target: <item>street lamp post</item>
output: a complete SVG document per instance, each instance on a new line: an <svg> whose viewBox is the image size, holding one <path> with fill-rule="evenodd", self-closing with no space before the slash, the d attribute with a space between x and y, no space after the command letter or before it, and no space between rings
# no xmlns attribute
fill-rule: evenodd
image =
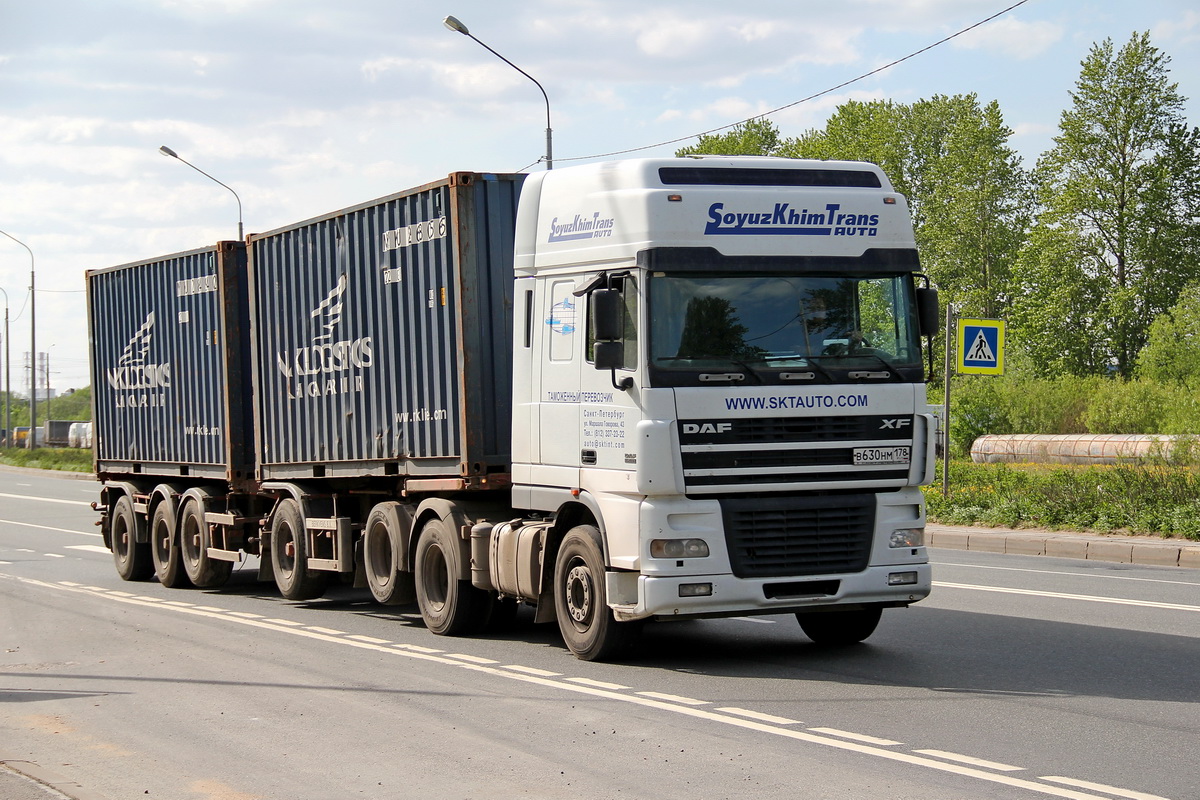
<svg viewBox="0 0 1200 800"><path fill-rule="evenodd" d="M0 293L4 293L5 305L4 338L5 346L5 380L6 384L5 393L5 446L12 446L11 403L10 343L9 322L9 299L6 291L0 287Z"/></svg>
<svg viewBox="0 0 1200 800"><path fill-rule="evenodd" d="M454 16L446 16L443 21L444 26L450 30L467 36L535 83L543 95L546 107L546 151L545 155L546 169L550 170L553 166L552 145L552 135L550 111L548 96L541 84L529 74L470 33L467 27Z"/></svg>
<svg viewBox="0 0 1200 800"><path fill-rule="evenodd" d="M242 214L242 206L240 198L232 188L195 166L181 157L169 147L164 145L159 147L159 152L166 156L174 158L180 161L206 177L230 191L234 196L237 202L238 208L238 241L244 241Z"/></svg>
<svg viewBox="0 0 1200 800"><path fill-rule="evenodd" d="M30 353L31 384L30 401L30 429L28 443L28 449L32 450L36 448L36 378L34 370L36 361L36 323L35 282L35 261L33 252L27 245L4 231L0 231L0 233L20 245L29 253L31 260L30 283L30 310L31 314L30 327L31 342ZM7 324L7 309L6 311L6 326ZM6 296L6 310L7 308L7 294Z"/></svg>

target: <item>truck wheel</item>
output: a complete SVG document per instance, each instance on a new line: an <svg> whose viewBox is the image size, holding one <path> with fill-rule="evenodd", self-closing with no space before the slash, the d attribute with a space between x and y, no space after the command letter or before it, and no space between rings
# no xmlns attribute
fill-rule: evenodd
<svg viewBox="0 0 1200 800"><path fill-rule="evenodd" d="M412 572L403 569L403 538L411 527L411 516L401 503L390 501L377 504L371 511L367 519L363 534L363 560L367 583L375 600L384 605L398 605L412 602L415 598Z"/></svg>
<svg viewBox="0 0 1200 800"><path fill-rule="evenodd" d="M492 608L492 598L488 593L473 586L469 580L461 580L461 553L453 532L445 521L436 518L424 523L416 549L414 577L417 600L425 624L430 631L439 635L458 635L480 631L488 624Z"/></svg>
<svg viewBox="0 0 1200 800"><path fill-rule="evenodd" d="M174 503L164 500L156 506L150 523L150 548L155 576L164 587L173 588L186 587L190 582L183 567L178 538Z"/></svg>
<svg viewBox="0 0 1200 800"><path fill-rule="evenodd" d="M281 501L275 513L271 530L271 555L275 582L284 598L295 601L315 599L323 595L328 585L329 573L307 570L308 552L308 540L300 507L296 500L286 499Z"/></svg>
<svg viewBox="0 0 1200 800"><path fill-rule="evenodd" d="M882 608L874 607L863 609L810 613L797 613L796 616L803 631L815 643L829 645L849 645L858 643L866 639L874 632L881 618Z"/></svg>
<svg viewBox="0 0 1200 800"><path fill-rule="evenodd" d="M600 661L610 659L626 651L634 644L641 628L640 623L617 623L606 601L605 572L598 528L584 524L571 529L564 538L559 550L555 565L554 590L557 620L565 644L576 657L588 661Z"/></svg>
<svg viewBox="0 0 1200 800"><path fill-rule="evenodd" d="M117 571L122 579L128 581L141 581L150 578L154 570L148 543L138 543L139 534L143 532L144 522L137 517L132 500L128 495L121 495L114 505L112 513L112 550Z"/></svg>
<svg viewBox="0 0 1200 800"><path fill-rule="evenodd" d="M212 539L208 525L204 518L205 508L202 502L193 497L187 500L180 518L179 533L180 559L187 577L197 588L217 588L225 584L232 574L232 563L213 559L207 553Z"/></svg>

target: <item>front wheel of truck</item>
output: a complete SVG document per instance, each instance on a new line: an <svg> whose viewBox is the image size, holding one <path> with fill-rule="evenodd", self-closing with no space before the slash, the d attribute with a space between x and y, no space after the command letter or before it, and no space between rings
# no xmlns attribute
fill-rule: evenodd
<svg viewBox="0 0 1200 800"><path fill-rule="evenodd" d="M881 606L862 609L796 614L800 626L806 635L815 643L826 645L849 645L858 643L868 638L875 630L880 620L882 612Z"/></svg>
<svg viewBox="0 0 1200 800"><path fill-rule="evenodd" d="M642 624L636 622L617 622L607 604L604 566L599 529L590 525L582 525L571 529L563 539L556 561L554 583L557 621L565 644L576 657L588 661L602 661L614 658L629 650L637 639Z"/></svg>

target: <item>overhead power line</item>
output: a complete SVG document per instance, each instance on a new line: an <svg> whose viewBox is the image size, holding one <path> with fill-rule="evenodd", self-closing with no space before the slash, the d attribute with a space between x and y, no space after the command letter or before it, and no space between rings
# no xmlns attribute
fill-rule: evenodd
<svg viewBox="0 0 1200 800"><path fill-rule="evenodd" d="M578 161L622 155L684 142L732 128L757 119L761 119L829 94L887 70L927 52L998 18L1029 2L1029 0L1020 0L1010 6L952 34L911 53L870 71L826 89L790 103L760 114L756 114L748 118L694 134L648 145L593 155L567 158L557 157L557 162Z"/></svg>

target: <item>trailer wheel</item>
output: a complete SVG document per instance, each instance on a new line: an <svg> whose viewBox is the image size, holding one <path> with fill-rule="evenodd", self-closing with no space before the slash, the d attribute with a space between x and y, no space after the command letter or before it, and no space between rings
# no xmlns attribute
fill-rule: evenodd
<svg viewBox="0 0 1200 800"><path fill-rule="evenodd" d="M418 605L427 628L437 635L458 635L481 631L489 622L493 599L488 593L473 586L469 580L461 580L461 553L453 532L448 524L438 517L424 523L416 549L414 578Z"/></svg>
<svg viewBox="0 0 1200 800"><path fill-rule="evenodd" d="M181 515L179 529L180 559L187 577L197 588L217 588L225 584L231 576L233 563L213 559L207 554L211 543L211 534L207 523L204 518L205 508L202 502L193 497L186 501Z"/></svg>
<svg viewBox="0 0 1200 800"><path fill-rule="evenodd" d="M376 505L369 514L363 532L363 559L367 582L375 600L384 605L399 605L415 600L413 574L404 569L404 557L403 538L411 527L411 517L402 503L387 501Z"/></svg>
<svg viewBox="0 0 1200 800"><path fill-rule="evenodd" d="M880 620L882 612L881 606L863 609L812 613L797 613L796 616L803 631L815 643L827 645L849 645L858 643L868 638L875 630Z"/></svg>
<svg viewBox="0 0 1200 800"><path fill-rule="evenodd" d="M180 588L191 585L182 564L174 503L164 500L157 505L151 519L149 537L154 573L162 586L170 588Z"/></svg>
<svg viewBox="0 0 1200 800"><path fill-rule="evenodd" d="M115 565L120 578L127 581L141 581L150 578L154 570L148 543L137 542L143 532L144 521L140 520L134 510L132 499L127 495L121 495L113 506L111 542Z"/></svg>
<svg viewBox="0 0 1200 800"><path fill-rule="evenodd" d="M273 570L276 584L284 598L295 601L315 599L323 595L327 587L329 574L307 569L308 553L308 542L303 516L298 503L291 498L281 501L274 515L271 531L271 554Z"/></svg>
<svg viewBox="0 0 1200 800"><path fill-rule="evenodd" d="M576 657L588 661L600 661L613 658L628 650L635 642L642 626L635 622L617 622L606 602L605 572L598 528L583 524L568 531L561 544L555 564L554 590L557 620L565 644Z"/></svg>

